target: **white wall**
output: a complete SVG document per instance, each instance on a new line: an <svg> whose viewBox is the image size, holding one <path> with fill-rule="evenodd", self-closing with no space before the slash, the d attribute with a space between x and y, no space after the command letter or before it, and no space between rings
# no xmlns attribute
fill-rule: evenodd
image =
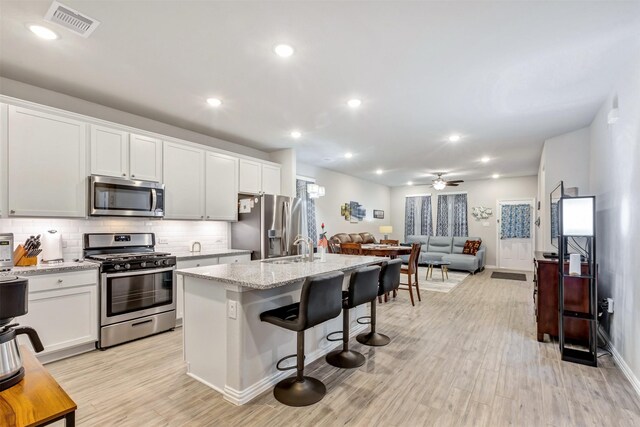
<svg viewBox="0 0 640 427"><path fill-rule="evenodd" d="M371 232L378 238L382 237L378 230L380 225L391 225L390 198L390 188L382 185L311 165L297 163L297 174L302 176L316 178L316 183L325 187L326 195L316 200L316 214L318 233L321 233L320 224L324 221L328 237L341 232L349 233L362 232ZM351 201L359 202L366 210L366 217L363 221L353 224L345 220L340 214L340 206ZM373 209L385 211L385 220L373 219Z"/></svg>
<svg viewBox="0 0 640 427"><path fill-rule="evenodd" d="M540 233L538 237L537 249L545 251L556 251L556 247L552 247L549 224L550 220L549 205L549 195L560 181L564 181L564 188L577 187L580 195L589 194L590 139L588 127L574 131L547 139L544 144L540 165L542 176L539 180L542 186L538 189L538 196L541 202L541 222Z"/></svg>
<svg viewBox="0 0 640 427"><path fill-rule="evenodd" d="M108 107L53 91L2 77L0 77L0 94L92 117L152 132L241 154L265 160L270 160L269 155L265 152L188 130Z"/></svg>
<svg viewBox="0 0 640 427"><path fill-rule="evenodd" d="M137 232L156 232L156 250L165 252L177 253L189 251L193 241L201 242L203 251L214 249L228 249L228 223L215 221L197 221L155 220L135 218L117 219L110 218L70 219L51 219L41 218L37 219L20 218L16 219L0 219L0 233L14 233L14 244L17 245L24 242L31 235L43 234L48 230L54 229L61 233L64 245L63 254L66 261L82 257L82 233ZM157 244L162 239L166 239L168 243L164 244Z"/></svg>
<svg viewBox="0 0 640 427"><path fill-rule="evenodd" d="M494 179L470 181L463 183L453 190L445 189L441 193L427 186L407 186L391 188L391 216L393 220L392 224L394 230L393 237L403 241L404 235L404 217L405 199L406 195L431 194L432 198L432 217L434 228L436 223L437 195L448 192L467 192L469 236L474 237L480 237L487 246L487 253L486 264L496 266L496 257L497 233L496 223L497 201L512 199L529 199L536 198L537 192L537 177L533 176L523 177ZM471 207L492 207L495 214L486 220L477 221L471 214Z"/></svg>
<svg viewBox="0 0 640 427"><path fill-rule="evenodd" d="M612 344L635 376L635 388L640 393L640 306L640 267L638 245L640 241L640 222L638 218L640 211L640 60L634 57L624 70L614 91L599 111L590 127L591 157L590 180L592 193L596 195L596 217L597 259L599 267L598 298L613 297L615 313L602 324L609 332ZM617 96L620 120L611 126L607 122L607 116Z"/></svg>

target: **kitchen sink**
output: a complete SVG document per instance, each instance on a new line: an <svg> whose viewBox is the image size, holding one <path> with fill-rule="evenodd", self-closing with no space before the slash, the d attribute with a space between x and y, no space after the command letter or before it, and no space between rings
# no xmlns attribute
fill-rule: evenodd
<svg viewBox="0 0 640 427"><path fill-rule="evenodd" d="M299 263L305 262L309 262L307 259L301 256L292 256L290 257L284 257L268 259L262 260L263 263L283 265Z"/></svg>

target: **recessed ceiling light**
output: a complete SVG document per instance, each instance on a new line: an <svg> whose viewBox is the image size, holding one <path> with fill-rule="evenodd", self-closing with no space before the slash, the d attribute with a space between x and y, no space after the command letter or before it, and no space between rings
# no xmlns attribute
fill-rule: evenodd
<svg viewBox="0 0 640 427"><path fill-rule="evenodd" d="M481 162L486 163L490 161L490 158L486 156L481 158Z"/></svg>
<svg viewBox="0 0 640 427"><path fill-rule="evenodd" d="M297 131L292 131L290 135L291 135L292 138L297 139L301 137L302 136L301 132Z"/></svg>
<svg viewBox="0 0 640 427"><path fill-rule="evenodd" d="M498 174L493 174L492 177L493 179L497 179L501 176Z"/></svg>
<svg viewBox="0 0 640 427"><path fill-rule="evenodd" d="M36 25L31 25L27 28L39 37L48 40L54 40L59 38L59 36L53 31L48 28L42 26Z"/></svg>
<svg viewBox="0 0 640 427"><path fill-rule="evenodd" d="M279 44L274 47L274 52L279 56L285 58L287 58L293 55L294 51L293 47L287 44Z"/></svg>
<svg viewBox="0 0 640 427"><path fill-rule="evenodd" d="M357 99L353 98L355 99L350 99L347 103L349 107L354 108L358 108L362 103L363 102L359 99Z"/></svg>
<svg viewBox="0 0 640 427"><path fill-rule="evenodd" d="M408 181L407 184L408 185L410 186L414 184L413 183L412 181Z"/></svg>
<svg viewBox="0 0 640 427"><path fill-rule="evenodd" d="M345 153L344 157L348 159L352 158L353 156L354 155L350 152L346 152L348 153Z"/></svg>
<svg viewBox="0 0 640 427"><path fill-rule="evenodd" d="M453 135L450 135L448 139L449 139L450 142L457 142L461 139L460 135L456 134L451 134Z"/></svg>
<svg viewBox="0 0 640 427"><path fill-rule="evenodd" d="M219 107L222 103L222 101L218 98L209 98L208 97L207 102L210 106L216 107Z"/></svg>
<svg viewBox="0 0 640 427"><path fill-rule="evenodd" d="M381 169L377 169L376 172L377 175L381 175L383 172L383 170Z"/></svg>

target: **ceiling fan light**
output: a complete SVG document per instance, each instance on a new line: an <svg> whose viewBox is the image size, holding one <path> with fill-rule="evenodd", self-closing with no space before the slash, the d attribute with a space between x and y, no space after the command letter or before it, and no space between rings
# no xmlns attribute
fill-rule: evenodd
<svg viewBox="0 0 640 427"><path fill-rule="evenodd" d="M439 179L439 180L434 181L433 186L435 190L442 190L446 187L446 183L443 180Z"/></svg>

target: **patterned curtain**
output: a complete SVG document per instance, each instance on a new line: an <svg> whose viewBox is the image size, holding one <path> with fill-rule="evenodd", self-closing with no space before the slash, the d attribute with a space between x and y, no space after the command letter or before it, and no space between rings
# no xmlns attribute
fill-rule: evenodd
<svg viewBox="0 0 640 427"><path fill-rule="evenodd" d="M554 239L559 237L559 230L558 207L558 202L554 202L556 203L551 203L551 238Z"/></svg>
<svg viewBox="0 0 640 427"><path fill-rule="evenodd" d="M448 195L438 195L437 217L436 226L436 236L468 236L468 221L467 216L468 212L467 205L467 194L450 194Z"/></svg>
<svg viewBox="0 0 640 427"><path fill-rule="evenodd" d="M316 211L315 200L309 197L307 191L307 184L310 182L303 180L296 180L296 197L302 199L306 214L303 218L303 230L306 229L309 237L310 236L316 247L319 239L319 236L317 232L316 217Z"/></svg>
<svg viewBox="0 0 640 427"><path fill-rule="evenodd" d="M449 218L448 195L438 195L437 215L436 224L436 236L449 236Z"/></svg>
<svg viewBox="0 0 640 427"><path fill-rule="evenodd" d="M454 194L453 197L452 215L453 219L452 224L452 228L453 236L468 236L467 206L467 194Z"/></svg>
<svg viewBox="0 0 640 427"><path fill-rule="evenodd" d="M501 206L501 239L522 238L530 238L531 214L531 206L528 204L506 204Z"/></svg>
<svg viewBox="0 0 640 427"><path fill-rule="evenodd" d="M405 198L405 226L404 233L406 242L407 236L414 235L432 235L432 224L431 201L431 196L413 196Z"/></svg>

